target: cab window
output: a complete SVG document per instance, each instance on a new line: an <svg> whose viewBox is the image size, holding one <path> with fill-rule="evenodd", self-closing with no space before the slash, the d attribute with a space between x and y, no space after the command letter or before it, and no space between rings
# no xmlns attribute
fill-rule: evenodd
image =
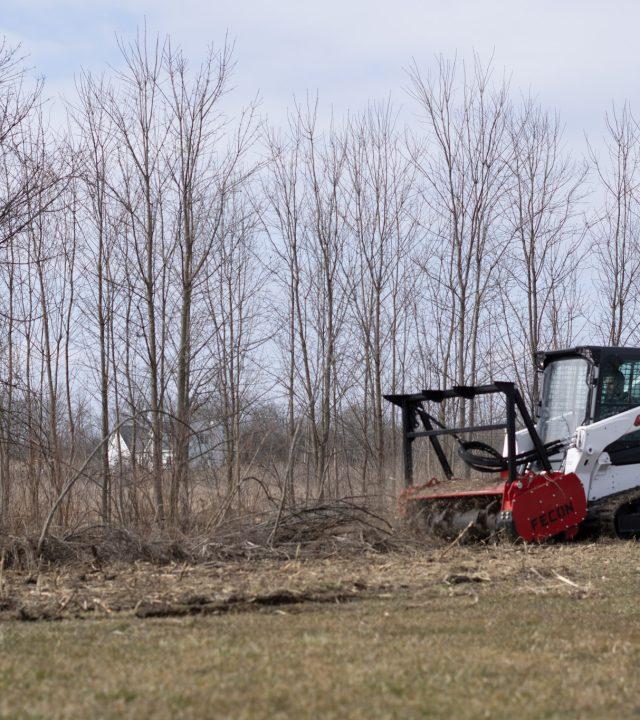
<svg viewBox="0 0 640 720"><path fill-rule="evenodd" d="M607 363L602 366L599 400L599 406L596 419L603 419L640 405L640 360L615 363Z"/></svg>
<svg viewBox="0 0 640 720"><path fill-rule="evenodd" d="M599 406L596 419L600 420L636 407L640 406L640 360L615 363L606 363L601 369L601 378L599 400ZM640 431L634 431L623 436L605 448L614 465L623 465L640 463Z"/></svg>

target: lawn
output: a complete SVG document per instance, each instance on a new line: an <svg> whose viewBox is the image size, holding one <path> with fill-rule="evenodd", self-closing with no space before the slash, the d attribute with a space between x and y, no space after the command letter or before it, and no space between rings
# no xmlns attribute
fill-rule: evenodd
<svg viewBox="0 0 640 720"><path fill-rule="evenodd" d="M16 598L16 588L42 595L63 610L58 621L23 622L6 613L0 623L0 713L2 717L305 718L640 718L640 624L637 605L640 588L640 546L631 542L537 547L459 548L389 556L241 564L212 568L136 568L141 578L133 584L125 568L87 575L70 603L68 586L79 580L72 572L44 575L35 581L21 573L6 574L4 594ZM129 605L116 592L122 585L138 588ZM139 616L141 607L161 608L165 617Z"/></svg>

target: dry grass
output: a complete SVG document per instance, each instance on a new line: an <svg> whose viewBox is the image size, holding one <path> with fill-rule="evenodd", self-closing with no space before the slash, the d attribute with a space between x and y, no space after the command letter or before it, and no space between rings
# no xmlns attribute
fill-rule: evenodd
<svg viewBox="0 0 640 720"><path fill-rule="evenodd" d="M0 716L19 717L424 718L516 717L521 718L631 718L640 715L638 668L640 660L640 627L637 623L637 599L640 589L640 551L637 544L613 542L544 546L444 547L399 553L313 559L214 561L196 566L181 563L59 567L47 573L4 568L0 594ZM16 622L17 618L68 618L60 622ZM167 617L149 620L156 610Z"/></svg>
<svg viewBox="0 0 640 720"><path fill-rule="evenodd" d="M286 510L278 509L248 514L232 515L215 526L185 533L176 528L160 530L157 526L133 528L119 526L83 525L66 531L56 527L39 541L40 533L0 534L0 555L4 556L6 566L31 569L54 565L65 565L89 561L103 564L115 561L143 561L166 563L177 560L198 563L209 560L252 559L258 557L285 558L308 556L359 554L367 550L387 551L393 548L404 548L411 540L403 527L395 527L387 517L389 513L376 498L343 498L312 502L306 506Z"/></svg>

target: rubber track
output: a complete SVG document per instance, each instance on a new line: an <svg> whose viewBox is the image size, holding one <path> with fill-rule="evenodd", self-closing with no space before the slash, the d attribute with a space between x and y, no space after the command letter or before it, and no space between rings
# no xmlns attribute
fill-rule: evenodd
<svg viewBox="0 0 640 720"><path fill-rule="evenodd" d="M640 488L637 487L630 490L614 494L589 503L587 511L587 517L581 529L581 534L610 537L619 537L615 528L615 516L620 507L626 503L633 502L640 499Z"/></svg>

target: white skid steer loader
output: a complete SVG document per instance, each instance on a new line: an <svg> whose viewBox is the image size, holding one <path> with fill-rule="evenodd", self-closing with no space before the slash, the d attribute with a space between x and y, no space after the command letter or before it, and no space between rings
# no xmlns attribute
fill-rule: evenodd
<svg viewBox="0 0 640 720"><path fill-rule="evenodd" d="M542 376L541 398L534 422L513 382L499 382L478 386L458 386L443 390L424 390L418 393L384 396L402 410L405 489L401 496L401 507L425 530L444 537L464 535L466 539L484 539L501 530L529 542L555 537L570 539L579 534L606 534L626 538L640 537L640 348L582 346L569 349L538 353L536 360ZM430 406L455 398L473 401L494 393L505 397L506 421L495 424L446 428L429 412ZM490 486L459 489L460 482L453 477L450 460L439 439L444 435L453 435L458 442L458 455L475 471L496 475ZM413 442L419 437L428 437L445 477L419 486L413 485ZM482 441L462 439L461 435L506 429L502 453Z"/></svg>

